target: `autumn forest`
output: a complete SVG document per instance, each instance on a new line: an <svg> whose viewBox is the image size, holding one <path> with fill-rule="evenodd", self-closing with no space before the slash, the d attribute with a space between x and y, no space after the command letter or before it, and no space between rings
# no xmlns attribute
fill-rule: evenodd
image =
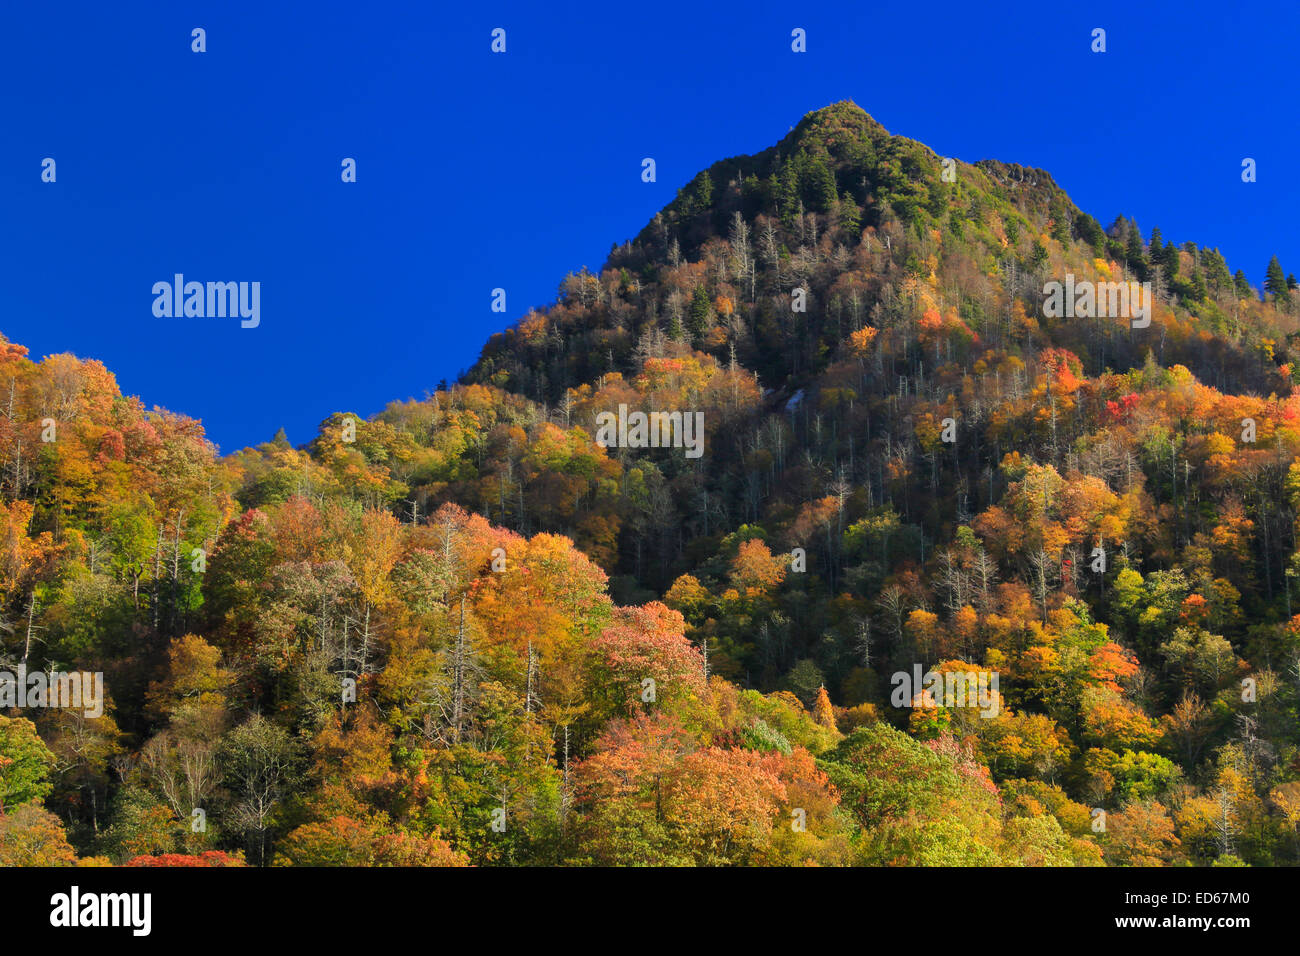
<svg viewBox="0 0 1300 956"><path fill-rule="evenodd" d="M564 275L554 301L493 336L463 377L372 416L337 410L298 448L283 436L221 456L196 420L122 394L110 368L66 353L37 360L0 336L0 672L103 673L103 715L69 707L0 707L0 864L106 866L1295 866L1300 857L1300 287L1275 257L1259 289L1204 236L1170 236L1118 214L1105 225L1078 208L1045 171L995 161L949 162L844 102L810 113L774 147L701 170L632 241L612 247L603 268ZM598 417L620 409L702 413L703 453L597 442ZM1150 284L1151 319L1052 316L1044 286L1070 282ZM913 686L919 673L995 675L982 708Z"/></svg>

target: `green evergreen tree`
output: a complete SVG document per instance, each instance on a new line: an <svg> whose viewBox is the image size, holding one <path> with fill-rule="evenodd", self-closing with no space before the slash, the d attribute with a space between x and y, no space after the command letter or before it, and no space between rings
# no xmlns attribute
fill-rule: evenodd
<svg viewBox="0 0 1300 956"><path fill-rule="evenodd" d="M1035 238L1030 255L1030 261L1032 268L1036 270L1041 268L1048 261L1048 251L1041 241Z"/></svg>
<svg viewBox="0 0 1300 956"><path fill-rule="evenodd" d="M1290 296L1285 274L1277 257L1273 256L1268 265L1264 287L1265 291L1271 295L1276 303L1280 303L1284 307L1290 304Z"/></svg>
<svg viewBox="0 0 1300 956"><path fill-rule="evenodd" d="M850 192L846 191L840 196L839 211L841 227L847 236L855 242L860 238L861 228L861 211Z"/></svg>
<svg viewBox="0 0 1300 956"><path fill-rule="evenodd" d="M700 172L679 195L683 215L688 216L706 212L711 208L713 195L713 183L709 174L706 170Z"/></svg>
<svg viewBox="0 0 1300 956"><path fill-rule="evenodd" d="M1089 244L1100 254L1105 244L1106 236L1097 220L1085 213L1080 215L1076 220L1075 225L1076 232L1080 239Z"/></svg>
<svg viewBox="0 0 1300 956"><path fill-rule="evenodd" d="M804 170L802 191L805 205L814 212L825 213L830 211L836 200L836 185L834 176L821 157L814 157L808 163Z"/></svg>
<svg viewBox="0 0 1300 956"><path fill-rule="evenodd" d="M1159 260L1163 253L1164 247L1162 232L1158 227L1153 228L1150 241L1148 245L1148 250L1151 261L1155 262Z"/></svg>
<svg viewBox="0 0 1300 956"><path fill-rule="evenodd" d="M1180 261L1178 248L1172 244L1168 244L1164 249L1160 258L1165 269L1167 278L1172 279L1179 274ZM1153 254L1152 258L1154 262L1156 257Z"/></svg>
<svg viewBox="0 0 1300 956"><path fill-rule="evenodd" d="M1253 295L1253 290L1243 270L1238 269L1233 278L1236 293L1239 298L1246 298Z"/></svg>
<svg viewBox="0 0 1300 956"><path fill-rule="evenodd" d="M1071 229L1068 215L1062 206L1052 217L1053 221L1049 236L1064 245L1068 245L1071 240Z"/></svg>
<svg viewBox="0 0 1300 956"><path fill-rule="evenodd" d="M712 306L708 293L703 284L694 287L688 312L687 327L693 337L699 337L705 334L711 326L712 312Z"/></svg>
<svg viewBox="0 0 1300 956"><path fill-rule="evenodd" d="M795 162L788 161L782 166L778 176L777 201L777 209L782 221L787 227L791 227L798 213L799 203L799 171Z"/></svg>
<svg viewBox="0 0 1300 956"><path fill-rule="evenodd" d="M1020 237L1020 224L1015 218L1008 216L1004 222L1004 228L1009 244L1013 248L1017 245ZM980 221L972 214L969 218L973 221L978 222Z"/></svg>
<svg viewBox="0 0 1300 956"><path fill-rule="evenodd" d="M1145 251L1140 233L1136 228L1132 228L1128 234L1125 257L1128 265L1141 279L1145 279L1147 275L1147 265L1145 259Z"/></svg>
<svg viewBox="0 0 1300 956"><path fill-rule="evenodd" d="M1232 281L1232 277L1225 260L1221 253L1216 249L1204 251L1203 258L1207 281L1210 287L1216 291L1220 291L1229 287Z"/></svg>

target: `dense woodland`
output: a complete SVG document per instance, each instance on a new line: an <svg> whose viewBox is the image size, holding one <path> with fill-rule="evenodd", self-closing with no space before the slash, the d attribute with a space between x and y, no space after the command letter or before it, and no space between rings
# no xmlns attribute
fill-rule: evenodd
<svg viewBox="0 0 1300 956"><path fill-rule="evenodd" d="M1300 861L1300 597L1296 528L1300 509L1300 289L1275 258L1260 289L1214 248L1118 217L1106 228L1076 207L1046 172L997 162L960 163L947 183L939 157L845 102L810 114L774 148L701 171L635 240L613 248L603 269L566 275L553 305L493 337L460 382L371 417L336 412L302 448L283 438L220 458L197 421L126 398L101 363L58 354L37 363L0 337L0 669L102 670L111 702L97 721L67 709L10 710L0 718L0 864L175 865L1292 865ZM1121 319L1047 319L1043 284L1070 273L1082 280L1151 282L1157 300L1148 329ZM595 415L619 407L704 412L705 454L598 446ZM1001 678L998 716L958 707L892 705L891 675L917 665L938 671L995 670Z"/></svg>

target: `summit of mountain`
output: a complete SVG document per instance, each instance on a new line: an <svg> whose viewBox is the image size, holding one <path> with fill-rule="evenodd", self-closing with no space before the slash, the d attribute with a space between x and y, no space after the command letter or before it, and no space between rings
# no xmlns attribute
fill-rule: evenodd
<svg viewBox="0 0 1300 956"><path fill-rule="evenodd" d="M530 313L488 341L463 381L493 384L547 404L562 402L567 391L614 371L633 376L648 353L697 352L756 371L764 386L785 394L817 382L852 335L864 328L899 328L906 343L929 310L961 323L973 346L963 354L967 369L986 348L1009 352L1029 361L1045 349L1066 348L1093 374L1142 367L1151 352L1159 365L1184 364L1202 380L1233 391L1268 393L1290 378L1289 337L1297 328L1287 293L1260 296L1216 249L1141 235L1133 221L1119 215L1107 229L1075 205L1047 171L992 159L969 163L939 155L922 143L891 133L857 105L846 100L809 113L777 143L755 154L722 159L696 174L633 240L615 246L599 275L583 270L565 276L554 305ZM1069 276L1091 282L1150 282L1155 322L1140 334L1123 321L1058 321L1043 313L1046 285ZM924 372L934 364L898 354L899 367ZM1260 349L1271 349L1267 363L1259 362Z"/></svg>

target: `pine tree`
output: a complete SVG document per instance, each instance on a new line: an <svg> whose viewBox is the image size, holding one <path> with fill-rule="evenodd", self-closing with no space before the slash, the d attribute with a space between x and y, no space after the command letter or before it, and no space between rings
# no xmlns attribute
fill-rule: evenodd
<svg viewBox="0 0 1300 956"><path fill-rule="evenodd" d="M1191 282L1192 296L1195 300L1200 301L1204 300L1207 296L1208 290L1204 276L1198 269L1192 272Z"/></svg>
<svg viewBox="0 0 1300 956"><path fill-rule="evenodd" d="M1050 236L1067 247L1071 240L1071 225L1069 212L1065 202L1055 198L1049 206L1049 216L1052 221Z"/></svg>
<svg viewBox="0 0 1300 956"><path fill-rule="evenodd" d="M1099 252L1104 248L1106 236L1096 219L1083 212L1075 221L1075 230L1080 239L1092 246Z"/></svg>
<svg viewBox="0 0 1300 956"><path fill-rule="evenodd" d="M830 211L836 200L836 185L834 175L820 156L811 160L805 168L803 188L805 202L812 211L823 213Z"/></svg>
<svg viewBox="0 0 1300 956"><path fill-rule="evenodd" d="M1128 236L1125 255L1128 266L1142 279L1146 278L1147 272L1144 247L1140 233L1136 228L1132 228Z"/></svg>
<svg viewBox="0 0 1300 956"><path fill-rule="evenodd" d="M1041 269L1046 263L1049 257L1048 251L1041 241L1036 239L1031 249L1030 259L1031 267L1035 270Z"/></svg>
<svg viewBox="0 0 1300 956"><path fill-rule="evenodd" d="M707 212L711 209L713 196L713 183L709 174L706 170L700 172L682 192L679 196L682 206L683 215L693 215Z"/></svg>
<svg viewBox="0 0 1300 956"><path fill-rule="evenodd" d="M1277 256L1273 256L1268 266L1264 286L1266 292L1273 296L1274 301L1280 303L1284 306L1289 305L1290 301L1289 291L1286 279L1286 275L1281 266Z"/></svg>
<svg viewBox="0 0 1300 956"><path fill-rule="evenodd" d="M789 228L793 223L799 206L798 170L793 162L787 161L781 168L779 173L775 198L778 213L785 225Z"/></svg>
<svg viewBox="0 0 1300 956"><path fill-rule="evenodd" d="M668 337L674 341L682 341L684 334L684 329L679 315L675 313L671 315L668 330Z"/></svg>
<svg viewBox="0 0 1300 956"><path fill-rule="evenodd" d="M1235 288L1238 298L1245 298L1249 297L1253 294L1253 290L1243 270L1238 269L1233 278Z"/></svg>
<svg viewBox="0 0 1300 956"><path fill-rule="evenodd" d="M853 242L857 242L860 237L861 229L861 211L849 192L845 191L841 196L839 208L841 226L845 233Z"/></svg>
<svg viewBox="0 0 1300 956"><path fill-rule="evenodd" d="M1178 248L1174 244L1170 244L1165 247L1160 258L1165 268L1166 276L1171 279L1177 275L1179 270L1180 260ZM1153 253L1152 260L1156 262L1156 257Z"/></svg>
<svg viewBox="0 0 1300 956"><path fill-rule="evenodd" d="M812 710L813 719L820 725L833 730L838 730L833 707L824 685L819 688Z"/></svg>
<svg viewBox="0 0 1300 956"><path fill-rule="evenodd" d="M1205 252L1203 256L1207 280L1211 288L1217 291L1227 288L1233 280L1225 259L1216 248Z"/></svg>
<svg viewBox="0 0 1300 956"><path fill-rule="evenodd" d="M712 306L705 286L702 284L695 287L693 291L687 319L687 328L694 337L702 336L707 332L711 324Z"/></svg>

